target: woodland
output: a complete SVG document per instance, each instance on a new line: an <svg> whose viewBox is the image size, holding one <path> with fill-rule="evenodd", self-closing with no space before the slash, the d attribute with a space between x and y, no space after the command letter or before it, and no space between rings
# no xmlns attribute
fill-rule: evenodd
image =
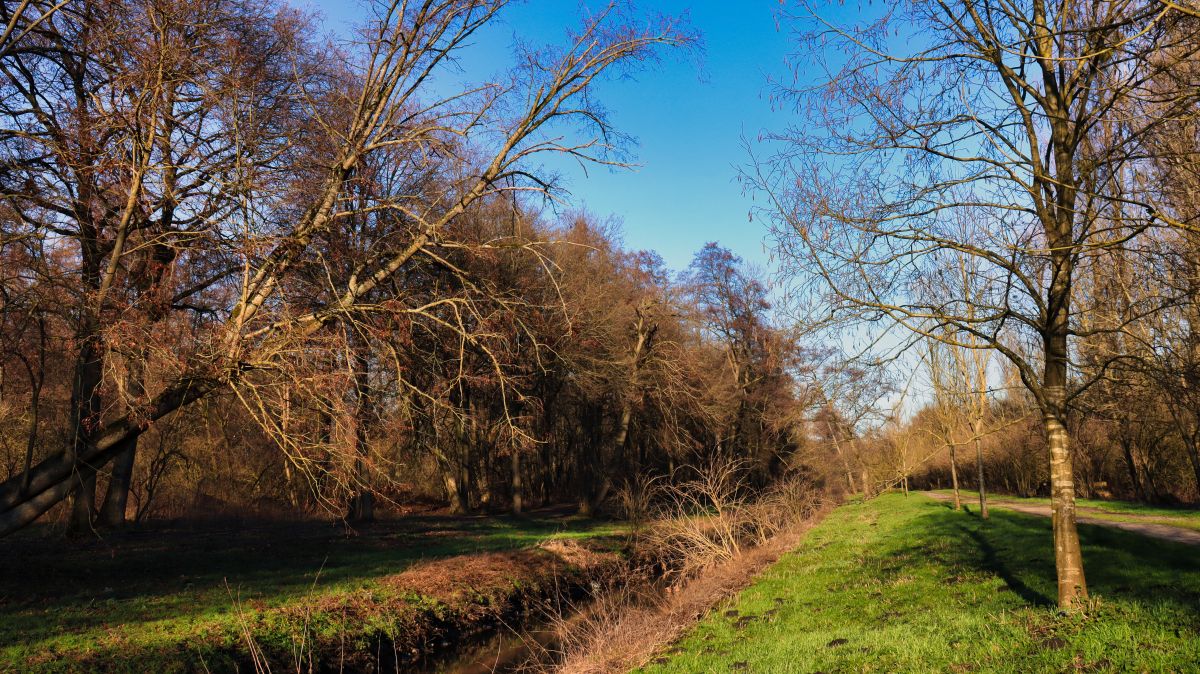
<svg viewBox="0 0 1200 674"><path fill-rule="evenodd" d="M905 1L857 13L809 1L781 3L777 20L792 42L791 77L763 84L795 123L765 132L738 160L737 185L757 196L751 219L772 251L772 270L748 263L718 241L702 246L685 269L670 269L656 252L629 248L614 220L578 207L547 162L563 159L604 170L631 169L637 159L596 93L597 85L703 52L703 36L687 22L623 2L591 3L556 44L515 44L515 66L489 81L460 85L454 58L507 10L507 0L374 0L353 42L324 38L317 17L276 0L2 0L0 17L0 537L64 549L180 522L334 523L347 533L421 514L539 517L550 511L638 522L662 502L721 518L726 498L751 507L786 493L813 505L939 488L986 519L990 495L1049 498L1055 605L1072 612L1090 605L1076 500L1121 501L1185 513L1200 503L1200 10L1165 0Z"/></svg>

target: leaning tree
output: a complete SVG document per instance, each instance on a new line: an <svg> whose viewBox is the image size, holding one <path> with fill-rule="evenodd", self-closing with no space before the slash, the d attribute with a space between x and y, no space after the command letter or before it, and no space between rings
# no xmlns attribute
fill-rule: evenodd
<svg viewBox="0 0 1200 674"><path fill-rule="evenodd" d="M555 186L538 169L539 158L562 153L583 162L622 165L611 144L616 136L595 97L595 83L607 73L653 60L663 46L691 43L690 34L669 17L643 22L617 1L588 16L563 47L523 48L512 73L478 86L448 87L456 55L509 4L504 0L378 0L357 44L342 51L305 42L305 22L282 5L246 2L71 0L3 3L0 61L0 158L4 212L19 216L20 241L51 241L64 248L58 281L74 289L78 304L72 436L0 486L0 536L21 528L73 494L82 526L91 522L97 473L125 453L153 423L199 400L223 392L238 395L252 410L289 385L285 380L337 355L339 327L368 315L439 326L486 355L488 338L464 295L413 297L398 279L418 264L445 263L447 248L472 244L455 238L455 225L479 205L502 195L545 194ZM154 366L121 406L101 404L101 392L120 388L105 363L132 341L117 325L144 294L146 303L196 315L178 340L164 343L147 363ZM341 268L331 269L329 237L367 234L372 240ZM174 48L212 27L216 10L230 13L208 50ZM385 155L412 179L366 181L370 168ZM162 259L146 263L162 272L140 281L139 260L162 248ZM436 170L437 179L415 193L410 189L425 170ZM268 431L278 427L276 413L259 409ZM179 201L191 184L196 192L185 207ZM318 293L311 292L314 277L325 280Z"/></svg>

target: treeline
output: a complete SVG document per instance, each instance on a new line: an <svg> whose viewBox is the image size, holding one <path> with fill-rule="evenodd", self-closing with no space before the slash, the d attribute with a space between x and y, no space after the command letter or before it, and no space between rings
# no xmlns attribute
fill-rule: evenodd
<svg viewBox="0 0 1200 674"><path fill-rule="evenodd" d="M980 488L1027 497L1049 495L1051 475L1045 459L1047 444L1037 403L1020 384L1018 371L989 349L962 347L929 337L917 349L916 368L907 372L907 385L890 408L871 410L875 422L861 432L846 428L843 442L860 443L856 461L873 479L861 482L843 480L849 490L879 491L890 488ZM1162 505L1193 505L1200 502L1200 457L1194 437L1196 414L1187 391L1174 384L1188 381L1191 369L1176 363L1155 365L1152 353L1122 353L1123 365L1109 365L1107 373L1082 370L1078 376L1092 375L1092 382L1075 382L1079 394L1066 411L1066 428L1072 439L1074 494L1086 498L1112 498ZM1176 351L1190 351L1190 345L1163 340L1160 347ZM852 415L842 399L840 415L843 419ZM900 390L894 382L884 390L896 395Z"/></svg>
<svg viewBox="0 0 1200 674"><path fill-rule="evenodd" d="M517 66L492 82L447 90L455 75L452 58L508 4L498 0L378 2L354 46L324 44L311 18L278 3L198 0L37 0L2 4L0 55L0 444L0 534L48 516L79 532L141 518L213 512L317 513L369 520L380 503L432 497L460 511L522 508L573 499L587 512L634 474L669 474L677 466L738 458L759 484L782 471L795 452L802 410L791 369L800 352L788 332L770 325L766 288L738 258L713 243L699 252L689 270L675 277L654 254L624 250L614 230L585 214L554 215L560 186L538 167L545 154L619 168L622 154L593 90L610 68L626 72L670 49L689 49L695 37L670 17L646 21L616 3L588 16L563 46L518 47Z"/></svg>
<svg viewBox="0 0 1200 674"><path fill-rule="evenodd" d="M963 489L978 490L981 481L989 492L1029 497L1050 495L1050 474L1045 459L1047 449L1036 407L1019 393L993 400L984 419L985 431L979 439L978 458L974 430L961 421L947 427L937 417L936 406L923 407L909 423L893 424L862 436L868 470L878 478L870 486L875 492L886 488L951 489L956 483ZM1129 426L1102 414L1092 414L1086 409L1073 410L1068 428L1075 440L1073 463L1076 495L1083 498L1118 499L1150 504L1195 506L1200 500L1190 447L1182 437L1174 419L1164 408L1146 410ZM1121 398L1118 404L1139 405L1140 401ZM982 462L982 480L977 463Z"/></svg>

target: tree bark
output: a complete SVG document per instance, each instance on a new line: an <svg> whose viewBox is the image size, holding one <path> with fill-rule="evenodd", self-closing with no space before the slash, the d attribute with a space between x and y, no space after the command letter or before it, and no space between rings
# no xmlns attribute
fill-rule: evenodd
<svg viewBox="0 0 1200 674"><path fill-rule="evenodd" d="M114 528L122 526L126 523L126 512L135 464L138 436L132 436L125 441L127 447L119 452L114 462L104 501L98 517L98 525L105 527Z"/></svg>
<svg viewBox="0 0 1200 674"><path fill-rule="evenodd" d="M982 454L981 437L981 431L982 429L980 420L976 418L973 428L977 467L978 490L980 506L980 517L986 520L989 516L987 504L986 487L984 477L984 463Z"/></svg>
<svg viewBox="0 0 1200 674"><path fill-rule="evenodd" d="M515 446L511 450L511 469L512 473L511 484L512 493L511 506L511 511L514 516L521 516L524 514L522 468L521 462L520 451Z"/></svg>
<svg viewBox="0 0 1200 674"><path fill-rule="evenodd" d="M1059 598L1059 607L1072 608L1088 597L1077 527L1072 465L1066 429L1056 416L1047 413L1045 422L1050 458L1052 522Z"/></svg>
<svg viewBox="0 0 1200 674"><path fill-rule="evenodd" d="M114 461L104 501L98 516L98 525L105 527L116 528L125 525L128 499L132 484L139 436L131 436L124 441L126 447L121 450ZM143 366L149 353L143 350L128 362L129 373L126 388L131 397L133 406L142 404L145 391ZM127 409L127 414L134 414L136 409Z"/></svg>
<svg viewBox="0 0 1200 674"><path fill-rule="evenodd" d="M354 483L354 494L350 500L347 519L352 522L369 522L374 520L374 494L371 488L371 479L369 467L370 449L368 432L375 418L374 402L370 388L369 376L370 372L369 345L361 342L356 345L354 359L354 382L356 398L355 421L355 443L356 447Z"/></svg>
<svg viewBox="0 0 1200 674"><path fill-rule="evenodd" d="M956 444L950 442L949 446L951 475L953 491L954 510L959 511L962 509L961 502L960 491L957 471L956 454Z"/></svg>
<svg viewBox="0 0 1200 674"><path fill-rule="evenodd" d="M1197 490L1200 491L1200 441L1196 438L1200 433L1193 433L1189 436L1185 437L1185 444L1196 481Z"/></svg>
<svg viewBox="0 0 1200 674"><path fill-rule="evenodd" d="M1122 437L1121 442L1124 457L1136 500L1142 502L1146 502L1146 497L1141 482L1132 451L1132 443L1128 438Z"/></svg>
<svg viewBox="0 0 1200 674"><path fill-rule="evenodd" d="M459 477L449 472L443 473L443 481L447 494L451 514L464 514L470 509L467 500L465 490Z"/></svg>
<svg viewBox="0 0 1200 674"><path fill-rule="evenodd" d="M68 525L68 535L79 535L91 530L94 522L95 506L96 467L83 459L94 446L93 434L100 421L101 404L99 390L102 372L102 356L100 339L93 321L86 320L80 335L80 350L75 363L71 402L71 415L70 420L72 437L68 452L72 467L72 502L70 519Z"/></svg>

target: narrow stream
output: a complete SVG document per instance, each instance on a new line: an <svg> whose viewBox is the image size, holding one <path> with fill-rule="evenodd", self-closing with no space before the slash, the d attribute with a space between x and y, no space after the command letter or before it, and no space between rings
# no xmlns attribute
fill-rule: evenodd
<svg viewBox="0 0 1200 674"><path fill-rule="evenodd" d="M563 635L579 628L584 621L590 619L588 609L597 598L577 600L566 606L559 606L559 612L564 618L550 620L544 611L526 615L524 625L505 626L495 631L457 645L443 656L432 658L423 674L510 674L523 671L531 664L548 665L557 661ZM640 590L661 597L665 586L656 578ZM616 588L609 587L604 592L615 592ZM647 595L641 594L641 600L645 600Z"/></svg>
<svg viewBox="0 0 1200 674"><path fill-rule="evenodd" d="M552 626L544 625L535 628L516 631L507 628L478 643L461 648L454 656L429 670L434 674L506 674L520 670L522 666L533 660L542 661L555 650L558 642L558 633Z"/></svg>
<svg viewBox="0 0 1200 674"><path fill-rule="evenodd" d="M644 601L662 597L667 587L660 564L646 564L611 577L601 584L594 582L582 583L541 605L527 605L514 611L499 624L492 627L480 627L479 631L462 635L436 652L425 656L409 670L421 674L509 674L530 670L532 665L552 665L559 659L563 637L577 631L588 620L596 601L613 602L616 609L630 601Z"/></svg>

